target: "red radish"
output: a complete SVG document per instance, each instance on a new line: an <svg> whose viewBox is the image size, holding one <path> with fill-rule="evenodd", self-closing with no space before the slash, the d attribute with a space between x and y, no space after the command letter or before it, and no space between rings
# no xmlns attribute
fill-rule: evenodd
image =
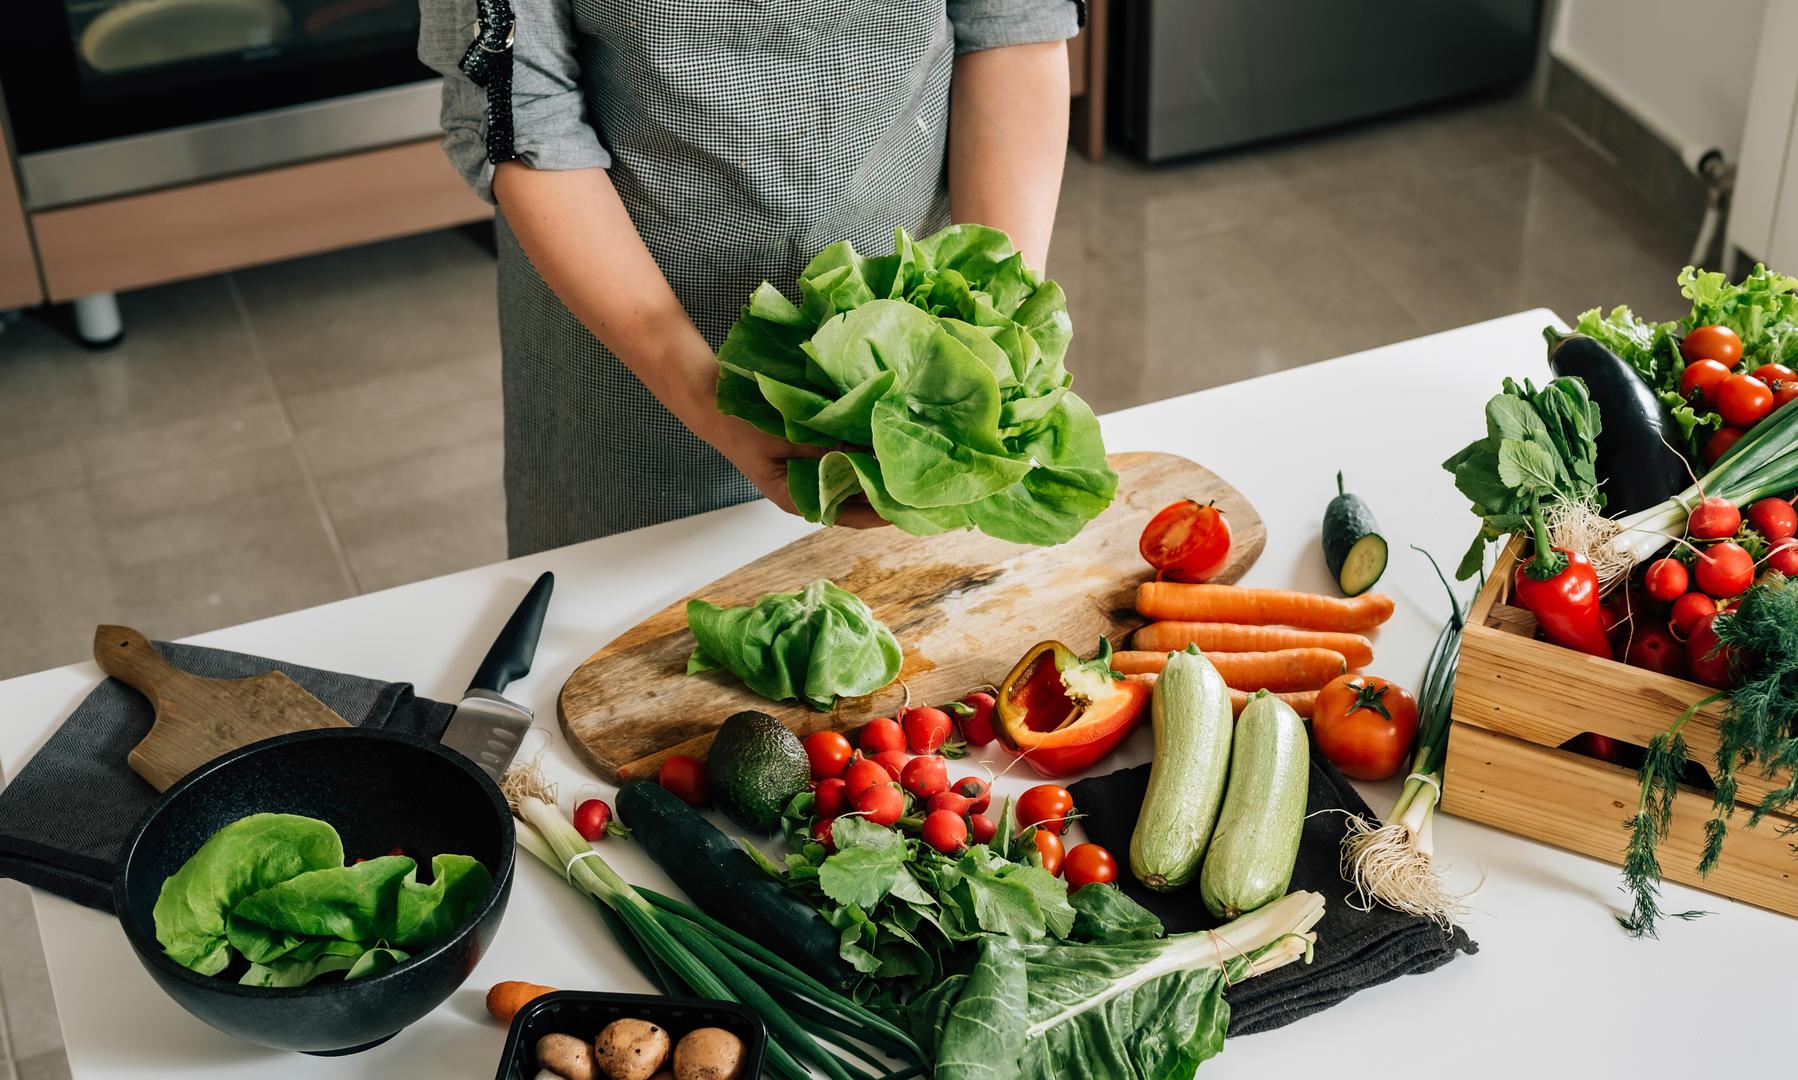
<svg viewBox="0 0 1798 1080"><path fill-rule="evenodd" d="M951 789L938 792L930 796L927 803L927 809L932 812L946 810L960 817L966 816L973 812L969 800L964 796Z"/></svg>
<svg viewBox="0 0 1798 1080"><path fill-rule="evenodd" d="M1754 580L1755 562L1746 550L1732 541L1725 540L1712 545L1701 552L1695 567L1694 577L1700 590L1719 600L1729 599L1740 595L1748 589Z"/></svg>
<svg viewBox="0 0 1798 1080"><path fill-rule="evenodd" d="M658 783L689 805L702 806L707 800L707 786L705 768L695 757L683 754L676 754L665 759L658 769Z"/></svg>
<svg viewBox="0 0 1798 1080"><path fill-rule="evenodd" d="M818 821L814 826L811 832L812 839L822 845L828 853L834 853L835 849L832 833L833 818L826 818Z"/></svg>
<svg viewBox="0 0 1798 1080"><path fill-rule="evenodd" d="M1688 659L1684 646L1674 638L1669 629L1659 626L1646 626L1633 635L1626 653L1625 662L1644 669L1680 678L1686 677L1689 669Z"/></svg>
<svg viewBox="0 0 1798 1080"><path fill-rule="evenodd" d="M871 759L885 769L893 780L899 780L907 764L912 760L911 756L902 750L889 750L874 754Z"/></svg>
<svg viewBox="0 0 1798 1080"><path fill-rule="evenodd" d="M1741 428L1725 427L1712 434L1705 443L1702 456L1707 467L1715 464L1747 433Z"/></svg>
<svg viewBox="0 0 1798 1080"><path fill-rule="evenodd" d="M1765 565L1770 569L1788 578L1798 578L1798 540L1788 540L1779 544L1765 559Z"/></svg>
<svg viewBox="0 0 1798 1080"><path fill-rule="evenodd" d="M870 756L887 751L902 751L905 747L905 737L901 726L891 718L881 717L870 721L861 730L858 741L859 747L864 754Z"/></svg>
<svg viewBox="0 0 1798 1080"><path fill-rule="evenodd" d="M854 809L872 823L886 827L892 826L903 813L905 799L898 787L889 782L865 788L853 799Z"/></svg>
<svg viewBox="0 0 1798 1080"><path fill-rule="evenodd" d="M1632 621L1631 611L1623 596L1616 595L1600 604L1606 636L1614 651L1622 647L1627 638Z"/></svg>
<svg viewBox="0 0 1798 1080"><path fill-rule="evenodd" d="M920 799L926 799L948 789L948 777L944 760L938 755L915 757L904 766L900 778L902 785L907 792Z"/></svg>
<svg viewBox="0 0 1798 1080"><path fill-rule="evenodd" d="M1752 504L1747 513L1748 522L1768 541L1779 541L1798 535L1798 513L1790 502L1777 497L1766 497Z"/></svg>
<svg viewBox="0 0 1798 1080"><path fill-rule="evenodd" d="M946 711L932 707L915 707L902 710L901 722L909 749L916 754L928 754L936 752L947 740L953 729L953 722Z"/></svg>
<svg viewBox="0 0 1798 1080"><path fill-rule="evenodd" d="M990 784L979 778L970 776L956 780L951 789L970 800L969 813L984 813L990 802Z"/></svg>
<svg viewBox="0 0 1798 1080"><path fill-rule="evenodd" d="M575 809L572 818L572 823L575 829L582 837L590 842L598 841L604 837L612 815L609 807L604 801L597 799L588 799L579 804Z"/></svg>
<svg viewBox="0 0 1798 1080"><path fill-rule="evenodd" d="M1060 876L1065 855L1064 847L1060 836L1045 829L1037 828L1033 833L1039 859L1043 869L1053 876Z"/></svg>
<svg viewBox="0 0 1798 1080"><path fill-rule="evenodd" d="M1675 558L1662 558L1649 565L1645 571L1644 584L1650 596L1662 602L1671 602L1688 591L1690 575L1685 565Z"/></svg>
<svg viewBox="0 0 1798 1080"><path fill-rule="evenodd" d="M837 777L830 777L819 782L815 792L813 811L815 816L826 819L833 818L845 812L849 807L849 798L848 785L844 779Z"/></svg>
<svg viewBox="0 0 1798 1080"><path fill-rule="evenodd" d="M881 764L870 759L858 758L849 765L844 776L846 794L851 803L861 792L870 787L888 783L894 778Z"/></svg>
<svg viewBox="0 0 1798 1080"><path fill-rule="evenodd" d="M1687 644L1688 658L1692 677L1702 683L1720 689L1728 688L1732 684L1734 653L1732 648L1722 646L1714 627L1718 614L1704 616L1695 628Z"/></svg>
<svg viewBox="0 0 1798 1080"><path fill-rule="evenodd" d="M948 810L939 809L931 812L925 817L920 832L921 837L925 843L938 852L948 855L960 854L966 848L969 832L967 824L962 817Z"/></svg>
<svg viewBox="0 0 1798 1080"><path fill-rule="evenodd" d="M1703 593L1694 591L1685 594L1674 601L1671 609L1669 623L1673 633L1682 639L1689 639L1699 622L1706 616L1714 614L1717 610L1716 601Z"/></svg>
<svg viewBox="0 0 1798 1080"><path fill-rule="evenodd" d="M1705 498L1690 514L1687 525L1688 532L1694 539L1705 540L1722 539L1734 536L1741 526L1741 514L1735 505L1727 499L1715 496Z"/></svg>
<svg viewBox="0 0 1798 1080"><path fill-rule="evenodd" d="M990 818L982 814L975 813L969 816L969 823L972 837L976 843L987 844L991 842L996 834L996 823Z"/></svg>
<svg viewBox="0 0 1798 1080"><path fill-rule="evenodd" d="M818 779L841 777L853 756L853 748L845 735L834 731L819 731L807 736L802 742L808 758L812 777Z"/></svg>
<svg viewBox="0 0 1798 1080"><path fill-rule="evenodd" d="M958 703L969 710L960 717L960 728L963 739L969 747L985 746L993 741L996 736L992 718L996 707L996 698L987 692L974 692L963 697Z"/></svg>

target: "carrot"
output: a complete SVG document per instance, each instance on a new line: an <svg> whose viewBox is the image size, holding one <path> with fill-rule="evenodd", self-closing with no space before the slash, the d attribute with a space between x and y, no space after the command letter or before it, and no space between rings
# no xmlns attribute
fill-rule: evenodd
<svg viewBox="0 0 1798 1080"><path fill-rule="evenodd" d="M1193 644L1206 652L1251 652L1313 647L1330 649L1342 654L1351 669L1365 668L1374 660L1372 643L1360 634L1311 631L1265 626L1199 622L1157 622L1137 629L1132 640L1133 649L1155 652L1177 651Z"/></svg>
<svg viewBox="0 0 1798 1080"><path fill-rule="evenodd" d="M1136 606L1139 613L1151 619L1289 626L1318 631L1363 632L1373 629L1392 617L1396 604L1389 596L1370 593L1347 599L1287 590L1238 588L1234 586L1150 581L1138 586Z"/></svg>
<svg viewBox="0 0 1798 1080"><path fill-rule="evenodd" d="M1273 651L1231 653L1215 652L1206 654L1229 686L1263 688L1276 692L1295 692L1317 690L1347 670L1346 660L1341 653L1322 648L1299 648ZM1166 663L1167 652L1123 651L1112 654L1111 664L1116 671L1127 676L1159 672Z"/></svg>
<svg viewBox="0 0 1798 1080"><path fill-rule="evenodd" d="M1275 695L1287 703L1302 718L1311 719L1314 713L1318 690L1305 692L1283 693ZM1233 714L1239 716L1246 707L1253 693L1232 688L1231 693Z"/></svg>
<svg viewBox="0 0 1798 1080"><path fill-rule="evenodd" d="M486 1006L490 1015L500 1023L510 1024L515 1016L525 1005L539 997L557 991L554 987L521 981L505 981L493 984L486 996Z"/></svg>

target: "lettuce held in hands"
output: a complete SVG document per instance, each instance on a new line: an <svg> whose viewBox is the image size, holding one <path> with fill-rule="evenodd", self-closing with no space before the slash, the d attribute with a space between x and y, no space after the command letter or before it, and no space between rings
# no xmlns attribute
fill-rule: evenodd
<svg viewBox="0 0 1798 1080"><path fill-rule="evenodd" d="M767 282L757 289L719 352L719 410L793 442L831 448L823 457L789 462L788 489L807 520L831 523L846 500L861 494L884 519L915 535L974 528L1004 539L1045 546L1067 541L1110 503L1116 488L1092 410L1068 389L1072 378L1062 364L1072 330L1061 288L1029 271L1003 231L961 224L918 241L898 229L894 255L866 258L842 242L822 251L800 275L797 306Z"/></svg>

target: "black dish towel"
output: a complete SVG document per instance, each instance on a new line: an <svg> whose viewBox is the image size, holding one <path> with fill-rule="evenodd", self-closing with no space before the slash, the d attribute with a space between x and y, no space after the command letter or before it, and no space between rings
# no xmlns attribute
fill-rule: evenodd
<svg viewBox="0 0 1798 1080"><path fill-rule="evenodd" d="M1315 929L1318 937L1313 964L1291 964L1229 988L1225 996L1231 1006L1230 1037L1274 1029L1339 1003L1358 991L1404 975L1428 972L1450 961L1458 952L1475 953L1478 947L1459 926L1447 932L1426 919L1378 906L1364 913L1346 903L1352 890L1339 874L1339 846L1346 818L1337 809L1372 817L1368 807L1342 775L1313 750L1307 816L1291 887L1321 893L1326 899L1325 913ZM1123 890L1159 916L1170 933L1210 928L1218 924L1205 908L1195 882L1174 893L1157 893L1142 887L1128 871L1128 850L1148 781L1149 766L1145 765L1074 783L1071 790L1088 837L1118 855Z"/></svg>
<svg viewBox="0 0 1798 1080"><path fill-rule="evenodd" d="M110 677L92 691L0 794L0 877L12 878L97 909L111 912L113 869L138 821L158 797L158 792L128 768L127 754L150 730L154 714L146 697ZM157 642L156 647L174 667L202 677L225 678L255 676L278 668L353 725L439 738L456 707L416 696L411 686L319 670L226 651Z"/></svg>

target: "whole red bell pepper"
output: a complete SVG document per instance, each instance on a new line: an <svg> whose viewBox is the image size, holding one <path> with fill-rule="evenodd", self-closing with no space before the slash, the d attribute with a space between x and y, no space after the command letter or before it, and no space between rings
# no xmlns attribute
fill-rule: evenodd
<svg viewBox="0 0 1798 1080"><path fill-rule="evenodd" d="M1021 755L1033 770L1044 777L1063 777L1086 770L1108 754L1137 727L1149 702L1152 689L1145 683L1125 679L1110 668L1111 643L1102 640L1098 657L1087 662L1060 642L1048 641L1033 647L1017 664L1001 686L995 713L995 734L1004 745Z"/></svg>
<svg viewBox="0 0 1798 1080"><path fill-rule="evenodd" d="M1552 546L1538 500L1532 512L1532 526L1535 536L1535 554L1516 569L1513 585L1518 603L1533 614L1545 638L1557 644L1609 659L1614 655L1607 633L1596 571L1583 553Z"/></svg>

